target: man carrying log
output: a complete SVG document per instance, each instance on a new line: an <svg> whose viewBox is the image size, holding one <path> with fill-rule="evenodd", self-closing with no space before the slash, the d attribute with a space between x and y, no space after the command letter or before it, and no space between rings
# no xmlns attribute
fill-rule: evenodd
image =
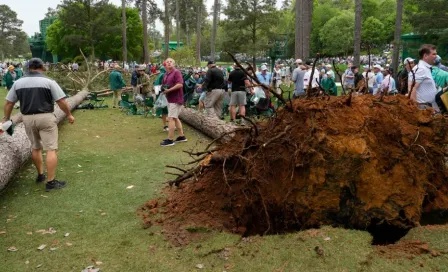
<svg viewBox="0 0 448 272"><path fill-rule="evenodd" d="M60 108L66 115L69 122L73 124L75 120L65 99L66 95L55 81L43 76L44 64L41 59L34 58L29 61L29 74L14 83L7 95L4 110L4 117L2 122L9 120L14 105L18 100L20 103L20 110L23 115L23 121L26 133L31 143L32 151L32 159L38 173L36 180L39 183L46 180L46 191L62 188L66 186L66 182L56 180L55 178L57 163L58 135L58 129L55 115L54 114L54 102L56 102ZM46 151L46 161L48 180L44 173L42 154L42 149Z"/></svg>

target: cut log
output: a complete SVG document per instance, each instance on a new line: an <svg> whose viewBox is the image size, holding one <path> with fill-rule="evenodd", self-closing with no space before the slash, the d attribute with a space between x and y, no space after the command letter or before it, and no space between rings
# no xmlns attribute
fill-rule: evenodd
<svg viewBox="0 0 448 272"><path fill-rule="evenodd" d="M27 162L31 154L31 146L25 131L22 121L22 114L18 113L11 118L16 125L14 133L11 137L5 133L0 135L0 190L2 190L8 183L14 175L20 168L23 164ZM75 109L87 96L89 92L85 91L78 92L78 94L67 99L69 105L71 110ZM58 123L65 119L65 113L56 106L54 114L55 113Z"/></svg>
<svg viewBox="0 0 448 272"><path fill-rule="evenodd" d="M195 128L213 139L220 138L222 135L227 133L228 135L223 136L220 140L220 142L227 142L235 135L231 132L239 127L219 119L215 115L212 116L204 114L189 108L183 108L179 116L182 121Z"/></svg>

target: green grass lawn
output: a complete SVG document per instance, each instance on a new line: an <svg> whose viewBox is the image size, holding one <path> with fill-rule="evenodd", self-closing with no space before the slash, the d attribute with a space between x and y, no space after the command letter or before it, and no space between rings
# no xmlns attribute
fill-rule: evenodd
<svg viewBox="0 0 448 272"><path fill-rule="evenodd" d="M214 231L185 247L174 247L166 240L158 227L144 229L136 213L137 208L149 199L162 196L162 191L169 176L164 174L166 164L178 164L189 161L182 150L204 146L209 140L189 127L185 129L189 142L162 149L158 144L167 135L162 130L160 119L140 116L127 116L117 110L101 109L75 112L76 121L75 125L63 124L60 128L60 144L58 178L68 181L68 188L48 193L44 192L44 184L34 184L35 171L30 162L25 166L0 196L0 232L7 232L0 235L0 271L78 271L98 261L101 271L232 271L258 272L263 271L436 271L448 271L448 260L445 254L434 259L427 254L413 259L404 258L386 259L376 254L374 247L370 245L371 237L368 232L339 229L329 227L290 234L251 238L242 240L239 236ZM413 230L404 238L429 242L430 247L440 251L448 249L448 228L421 228ZM36 231L53 228L58 232L52 234L42 234ZM317 245L325 251L323 256L316 255L314 249ZM17 247L18 252L8 252L7 247ZM37 248L43 244L48 245L41 252ZM200 263L204 269L196 268ZM134 185L132 189L125 188Z"/></svg>

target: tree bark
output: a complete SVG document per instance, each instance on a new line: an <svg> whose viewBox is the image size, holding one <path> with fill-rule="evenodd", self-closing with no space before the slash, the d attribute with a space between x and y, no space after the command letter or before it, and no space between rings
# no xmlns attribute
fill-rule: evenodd
<svg viewBox="0 0 448 272"><path fill-rule="evenodd" d="M304 0L303 7L303 14L302 16L303 20L302 24L303 28L302 34L303 32L302 43L302 55L303 59L308 59L310 55L310 36L312 28L312 16L313 4L313 0Z"/></svg>
<svg viewBox="0 0 448 272"><path fill-rule="evenodd" d="M148 24L147 5L147 0L142 0L142 11L143 31L143 38L144 58L144 63L147 64L150 62L149 54L148 41Z"/></svg>
<svg viewBox="0 0 448 272"><path fill-rule="evenodd" d="M187 23L186 28L186 42L188 47L190 47L191 44L190 39L189 25Z"/></svg>
<svg viewBox="0 0 448 272"><path fill-rule="evenodd" d="M200 0L198 5L197 12L196 39L196 66L200 66L201 60L201 32L202 12L202 8L203 2L204 1Z"/></svg>
<svg viewBox="0 0 448 272"><path fill-rule="evenodd" d="M302 49L303 41L303 26L302 28L303 22L303 1L305 0L296 0L295 9L296 18L295 19L295 58L298 59L303 59L303 53Z"/></svg>
<svg viewBox="0 0 448 272"><path fill-rule="evenodd" d="M362 7L362 0L355 0L355 18L354 39L354 60L353 62L354 66L358 66L359 68L360 62L360 55L361 35L361 23L362 17L361 19Z"/></svg>
<svg viewBox="0 0 448 272"><path fill-rule="evenodd" d="M180 24L179 11L180 13L179 6L179 0L176 0L176 30L177 46L178 50L180 47Z"/></svg>
<svg viewBox="0 0 448 272"><path fill-rule="evenodd" d="M401 40L402 22L403 4L403 0L397 0L396 21L394 37L394 45L392 62L393 70L393 75L397 75L399 63L399 55L401 44Z"/></svg>
<svg viewBox="0 0 448 272"><path fill-rule="evenodd" d="M17 125L12 136L7 135L4 133L0 135L0 191L4 188L19 169L25 163L30 159L31 151L31 146L25 131L22 121L22 115L19 113L12 117L13 122ZM78 94L67 99L69 105L71 110L75 109L78 105L82 103L87 96L89 92L85 91L78 92ZM65 113L56 106L55 110L55 114L57 118L57 122L59 123L65 119Z"/></svg>
<svg viewBox="0 0 448 272"><path fill-rule="evenodd" d="M216 139L220 137L225 133L231 133L221 138L221 142L225 142L230 140L233 136L231 132L238 127L213 116L206 115L189 108L183 108L179 116L182 121L200 131L211 138Z"/></svg>
<svg viewBox="0 0 448 272"><path fill-rule="evenodd" d="M214 0L213 14L213 18L212 35L211 44L210 49L211 47L211 52L210 57L211 55L211 60L215 61L216 48L215 47L217 31L218 24L218 20L220 5L219 0Z"/></svg>
<svg viewBox="0 0 448 272"><path fill-rule="evenodd" d="M257 26L257 17L255 16L252 23L252 38L251 36L252 44L252 65L255 69L256 65L256 60L257 44L256 46L257 38L257 32L256 34ZM254 14L257 14L257 1L253 1L252 3L253 5L252 10Z"/></svg>
<svg viewBox="0 0 448 272"><path fill-rule="evenodd" d="M168 58L169 52L170 28L169 11L169 0L164 0L165 9L164 14L164 38L165 42L164 55L165 58Z"/></svg>
<svg viewBox="0 0 448 272"><path fill-rule="evenodd" d="M124 64L126 61L127 63L127 33L126 28L127 24L126 19L126 4L125 6L126 0L122 0L122 42L123 50L122 52L123 56L122 56Z"/></svg>

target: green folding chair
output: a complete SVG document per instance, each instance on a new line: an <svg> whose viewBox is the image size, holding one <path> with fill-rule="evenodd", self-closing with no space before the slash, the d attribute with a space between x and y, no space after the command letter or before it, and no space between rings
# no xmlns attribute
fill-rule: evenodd
<svg viewBox="0 0 448 272"><path fill-rule="evenodd" d="M122 93L121 96L121 100L119 104L120 107L122 112L126 112L126 114L131 115L136 115L137 113L137 108L135 104L131 101L129 99L129 95L126 93Z"/></svg>
<svg viewBox="0 0 448 272"><path fill-rule="evenodd" d="M144 102L144 115L146 118L149 114L152 115L153 113L154 103L154 99L151 95L150 97L147 97Z"/></svg>
<svg viewBox="0 0 448 272"><path fill-rule="evenodd" d="M96 108L107 108L107 105L103 105L103 104L105 100L104 98L98 98L98 97L97 93L93 92L91 92L90 95L90 103Z"/></svg>

